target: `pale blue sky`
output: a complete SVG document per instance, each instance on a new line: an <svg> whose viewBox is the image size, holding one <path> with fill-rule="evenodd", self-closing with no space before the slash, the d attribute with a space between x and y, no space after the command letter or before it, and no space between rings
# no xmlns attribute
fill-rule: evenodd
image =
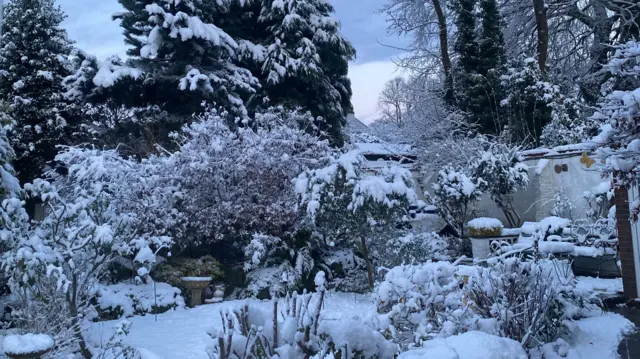
<svg viewBox="0 0 640 359"><path fill-rule="evenodd" d="M380 44L385 44L400 45L400 39L387 35L384 17L375 11L387 0L330 0L336 8L336 16L341 23L344 35L352 42L358 53L356 62L350 66L350 74L354 95L353 99L356 115L367 123L375 118L377 97L384 83L390 78L397 75L392 61L400 52ZM111 21L110 14L122 10L117 0L58 0L68 17L64 24L71 38L76 41L78 47L101 58L114 54L124 56L125 48L121 29L116 22Z"/></svg>

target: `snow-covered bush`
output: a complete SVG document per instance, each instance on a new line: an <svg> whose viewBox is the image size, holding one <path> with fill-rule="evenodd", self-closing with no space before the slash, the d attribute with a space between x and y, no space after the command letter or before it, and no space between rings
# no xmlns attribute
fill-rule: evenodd
<svg viewBox="0 0 640 359"><path fill-rule="evenodd" d="M640 116L640 54L640 42L631 41L625 44L618 46L611 60L605 67L613 76L602 89L606 91L605 97L593 116L597 120L602 122L599 135L593 138L593 142L600 147L597 151L598 156L605 159L604 174L615 174L616 186L636 183L638 168L640 164L640 128L638 120ZM639 206L635 203L632 207L632 217L637 218Z"/></svg>
<svg viewBox="0 0 640 359"><path fill-rule="evenodd" d="M411 344L420 345L425 341L437 336L446 336L457 334L467 323L469 313L466 309L463 302L463 293L460 288L463 279L457 275L458 267L444 261L442 262L428 262L421 264L404 265L392 268L385 276L385 280L377 287L375 295L380 316L376 319L378 328L382 332L404 346Z"/></svg>
<svg viewBox="0 0 640 359"><path fill-rule="evenodd" d="M352 151L333 159L328 167L302 172L295 181L295 190L298 196L298 207L309 226L324 236L323 240L331 246L339 245L358 245L367 266L369 284L372 289L374 271L369 252L370 241L380 232L393 228L399 222L406 219L410 205L418 201L413 185L412 175L410 171L399 166L385 167L375 174L366 174L362 167L363 157L356 151Z"/></svg>
<svg viewBox="0 0 640 359"><path fill-rule="evenodd" d="M409 232L402 235L387 240L379 246L375 246L374 249L377 253L378 258L377 263L380 265L388 268L403 264L416 263L422 263L431 260L447 260L450 258L448 254L448 243L446 239L433 232Z"/></svg>
<svg viewBox="0 0 640 359"><path fill-rule="evenodd" d="M554 341L564 332L570 320L592 315L598 308L589 301L589 295L576 289L576 282L568 263L555 260L525 261L516 256L511 258L489 261L488 267L472 267L456 266L448 262L427 262L423 264L399 266L391 269L376 290L379 315L374 318L374 323L380 331L404 347L412 345L422 345L427 341L437 337L446 337L472 330L478 330L494 335L514 339L527 348Z"/></svg>
<svg viewBox="0 0 640 359"><path fill-rule="evenodd" d="M488 148L480 153L477 159L472 162L470 166L474 177L478 179L479 188L482 192L490 194L491 198L504 213L511 228L516 228L521 225L520 218L513 205L513 193L527 186L529 182L528 167L523 163L520 153L521 148L517 146L510 146L506 144L492 142L494 143L487 143Z"/></svg>
<svg viewBox="0 0 640 359"><path fill-rule="evenodd" d="M301 359L305 358L324 359L339 357L348 358L357 357L365 359L383 359L395 357L398 348L381 335L359 322L352 320L347 322L323 320L321 313L325 296L325 272L318 272L314 280L317 291L316 295L308 294L288 296L282 300L273 300L273 312L267 313L246 305L236 310L222 312L223 328L209 333L214 341L207 349L207 353L211 359L248 359L253 358L276 359Z"/></svg>
<svg viewBox="0 0 640 359"><path fill-rule="evenodd" d="M439 213L447 223L455 229L460 237L464 237L464 223L473 210L473 205L479 200L482 193L480 187L485 184L479 179L474 178L468 174L461 168L454 168L451 166L446 166L439 171L436 181L433 185L432 191L429 195L430 200L436 207Z"/></svg>
<svg viewBox="0 0 640 359"><path fill-rule="evenodd" d="M517 256L505 259L498 260L487 267L478 267L476 274L469 282L469 291L470 307L480 317L492 320L494 334L516 340L526 348L537 346L554 341L561 335L566 334L568 321L588 315L589 309L597 309L588 300L588 295L577 290L575 280L568 262L556 260L524 261Z"/></svg>
<svg viewBox="0 0 640 359"><path fill-rule="evenodd" d="M168 158L167 172L179 176L183 195L190 200L184 201L180 210L189 218L178 244L186 245L201 242L213 243L225 240L236 241L241 236L257 232L269 235L279 235L293 229L298 217L295 209L296 197L291 187L291 181L304 170L320 166L331 152L328 143L299 129L298 122L304 117L294 112L273 110L266 113L256 114L254 124L233 129L229 126L226 115L211 111L205 113L195 122L185 127L181 133L175 136L180 149Z"/></svg>
<svg viewBox="0 0 640 359"><path fill-rule="evenodd" d="M9 276L13 292L21 295L24 310L37 309L55 314L48 318L40 318L44 322L33 324L46 328L45 332L54 336L56 343L71 341L79 345L83 356L91 358L81 333L81 321L89 307L90 291L105 274L107 266L116 255L135 256L152 248L160 248L170 244L170 238L141 231L138 220L132 213L122 212L111 201L105 185L97 181L91 186L82 187L79 183L74 190L69 189L70 196L64 198L51 183L37 179L33 184L25 185L27 195L42 199L48 214L41 222L35 223L21 236L6 243L7 249L2 258L2 264ZM66 331L59 331L59 327L65 327Z"/></svg>
<svg viewBox="0 0 640 359"><path fill-rule="evenodd" d="M165 312L175 308L181 308L186 305L179 289L165 283L157 283L153 283L137 285L133 284L121 283L113 285L97 285L90 289L90 293L93 297L94 304L99 316L96 320L111 320L136 315L155 314Z"/></svg>
<svg viewBox="0 0 640 359"><path fill-rule="evenodd" d="M275 296L280 297L293 290L302 290L302 281L308 277L315 265L310 248L305 238L295 238L291 240L284 240L278 237L259 234L254 234L251 241L245 248L245 259L244 269L247 273L247 286L248 294L260 298L266 298ZM304 237L304 232L299 231L297 235Z"/></svg>
<svg viewBox="0 0 640 359"><path fill-rule="evenodd" d="M330 288L338 291L354 293L364 293L371 290L368 283L367 268L365 261L362 257L357 248L348 248L350 247L339 248L329 247L322 252L317 263L318 267L323 269L327 275L328 285Z"/></svg>

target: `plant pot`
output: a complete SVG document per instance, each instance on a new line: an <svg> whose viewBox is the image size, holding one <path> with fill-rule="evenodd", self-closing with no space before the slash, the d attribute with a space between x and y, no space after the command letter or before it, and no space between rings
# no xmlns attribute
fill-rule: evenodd
<svg viewBox="0 0 640 359"><path fill-rule="evenodd" d="M473 259L477 259L480 260L488 258L491 256L491 241L499 239L501 237L472 237L470 238L472 246L472 253Z"/></svg>

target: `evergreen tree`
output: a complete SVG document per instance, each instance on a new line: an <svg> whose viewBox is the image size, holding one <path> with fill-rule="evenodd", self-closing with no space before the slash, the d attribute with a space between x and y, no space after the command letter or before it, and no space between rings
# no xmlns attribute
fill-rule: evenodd
<svg viewBox="0 0 640 359"><path fill-rule="evenodd" d="M127 11L116 16L122 20L121 25L124 29L125 43L129 45L128 55L134 57L130 64L144 73L144 80L137 106L159 105L171 115L177 117L177 122L182 123L193 114L202 111L201 104L205 102L221 106L230 111L233 118L245 118L247 113L244 101L259 85L249 70L233 63L237 57L238 43L217 24L226 16L228 9L226 2L186 0L118 0Z"/></svg>
<svg viewBox="0 0 640 359"><path fill-rule="evenodd" d="M483 85L484 93L479 102L483 103L484 111L479 113L480 123L487 129L492 129L495 124L498 124L497 132L501 131L504 124L504 120L500 107L500 103L503 96L500 83L500 77L504 72L505 63L506 59L504 41L502 30L504 25L498 5L497 0L481 0L480 3L482 19L482 29L479 41L479 48L480 53L477 72L480 76Z"/></svg>
<svg viewBox="0 0 640 359"><path fill-rule="evenodd" d="M452 6L457 18L458 37L453 49L458 54L458 60L454 75L456 76L455 93L455 105L468 114L472 123L476 125L480 132L490 134L499 134L503 126L499 106L501 99L500 83L499 79L503 70L505 59L504 42L502 32L502 21L497 2L493 0L481 0L480 5L482 20L482 26L480 30L476 24L476 0L459 0Z"/></svg>
<svg viewBox="0 0 640 359"><path fill-rule="evenodd" d="M63 88L61 82L70 72L68 67L67 58L72 48L65 31L59 27L65 16L54 0L12 0L5 7L2 41L0 52L0 97L9 104L15 124L10 133L11 143L16 153L14 167L21 182L31 181L40 175L47 162L53 159L57 151L56 145L69 143L75 120L63 100L62 94Z"/></svg>
<svg viewBox="0 0 640 359"><path fill-rule="evenodd" d="M493 75L499 77L499 72L502 72L506 60L504 39L502 30L504 25L497 2L496 0L480 0L482 20L482 29L480 38L478 42L480 55L478 65L478 73L487 76Z"/></svg>
<svg viewBox="0 0 640 359"><path fill-rule="evenodd" d="M263 106L283 105L290 108L300 107L321 118L318 125L329 137L334 144L340 146L343 142L341 129L348 113L352 111L350 82L347 76L349 61L354 59L355 51L351 44L341 35L339 23L331 17L335 8L325 0L262 0L245 5L243 10L231 10L222 27L240 43L242 64L248 68L260 79L261 88L251 102L251 108Z"/></svg>

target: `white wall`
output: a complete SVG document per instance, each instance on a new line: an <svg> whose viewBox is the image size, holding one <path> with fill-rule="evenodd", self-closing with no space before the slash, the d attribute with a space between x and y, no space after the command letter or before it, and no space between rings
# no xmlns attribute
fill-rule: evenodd
<svg viewBox="0 0 640 359"><path fill-rule="evenodd" d="M563 187L566 194L573 202L576 208L572 212L574 218L580 218L584 216L588 207L586 202L582 198L585 191L590 191L603 182L608 182L611 178L602 178L595 165L588 169L580 162L581 154L573 155L528 159L524 162L530 167L529 172L530 182L527 188L514 194L514 206L520 215L523 221L538 221L545 217L550 216L554 205L554 195ZM478 215L498 218L505 223L507 223L503 213L487 195L478 204ZM555 166L567 164L567 172L555 173ZM544 167L537 168L541 161L548 161Z"/></svg>

